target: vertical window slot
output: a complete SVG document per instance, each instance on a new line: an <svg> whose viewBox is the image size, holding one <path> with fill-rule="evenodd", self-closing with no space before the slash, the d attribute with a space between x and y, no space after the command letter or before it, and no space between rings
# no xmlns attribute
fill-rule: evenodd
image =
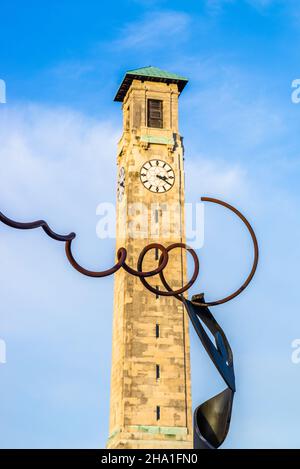
<svg viewBox="0 0 300 469"><path fill-rule="evenodd" d="M161 100L149 99L148 98L147 109L147 123L148 127L161 128L163 128L163 103Z"/></svg>

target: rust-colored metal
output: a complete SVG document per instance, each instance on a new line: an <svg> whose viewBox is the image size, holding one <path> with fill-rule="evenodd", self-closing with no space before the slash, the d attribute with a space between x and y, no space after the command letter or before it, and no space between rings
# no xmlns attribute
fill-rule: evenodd
<svg viewBox="0 0 300 469"><path fill-rule="evenodd" d="M228 209L237 215L245 224L251 236L252 242L253 242L254 254L253 264L250 273L240 288L231 294L221 299L207 302L197 302L197 306L216 306L227 302L238 296L250 283L255 273L258 264L259 252L257 239L253 229L246 217L234 207L227 203L218 199L206 197L200 198L204 202L211 202L222 206ZM194 272L190 281L180 289L176 290L172 289L166 280L162 269L159 275L162 282L167 291L158 290L150 285L145 279L143 275L141 275L141 281L148 290L153 293L160 296L173 296L182 301L182 297L180 295L188 290L195 282L198 276L199 270L199 261L197 255L193 249L182 243L175 243L166 248L166 251L169 252L176 248L186 249L192 256L194 261ZM140 255L138 262L138 270L142 273L142 265L145 254L144 250Z"/></svg>
<svg viewBox="0 0 300 469"><path fill-rule="evenodd" d="M161 273L168 263L169 258L168 253L168 248L166 248L162 245L158 243L152 243L143 248L140 254L139 259L141 258L143 260L146 254L151 250L155 249L159 249L162 253L159 260L159 266L155 269L144 273L138 260L137 271L127 265L125 261L123 264L123 268L129 273L142 279L146 277L151 277Z"/></svg>
<svg viewBox="0 0 300 469"><path fill-rule="evenodd" d="M253 243L254 255L252 267L250 272L248 276L244 282L241 287L231 294L221 299L213 301L201 303L197 303L198 306L214 306L226 303L236 297L248 286L252 279L256 271L258 263L259 255L259 251L257 239L254 231L252 227L246 217L234 207L227 203L218 199L207 197L203 197L200 199L204 202L211 202L222 206L228 209L234 213L243 221L247 228L250 234Z"/></svg>
<svg viewBox="0 0 300 469"><path fill-rule="evenodd" d="M196 252L185 244L183 243L175 243L164 249L168 253L174 249L178 248L185 249L192 255L194 262L195 267L194 272L192 277L186 285L181 288L177 290L173 290L169 285L166 280L163 273L163 268L159 273L161 280L167 291L158 290L152 286L145 280L144 276L141 276L140 280L147 289L153 293L162 296L174 296L181 300L179 295L187 291L193 285L196 280L198 276L199 270L199 261ZM142 272L142 266L145 255L148 250L146 246L141 253L138 260L138 271ZM159 262L161 263L162 255Z"/></svg>
<svg viewBox="0 0 300 469"><path fill-rule="evenodd" d="M119 270L124 264L127 256L127 252L125 248L119 248L117 255L118 261L112 268L102 271L91 271L85 268L78 264L73 255L71 248L72 240L66 241L65 248L66 255L73 268L82 274L90 277L99 278L109 276L113 274Z"/></svg>
<svg viewBox="0 0 300 469"><path fill-rule="evenodd" d="M77 235L73 232L67 235L60 235L54 232L44 220L40 220L28 223L22 223L14 221L10 219L0 212L0 221L11 227L24 230L42 228L48 236L55 240L65 242L65 253L72 267L82 274L91 277L105 277L114 274L121 268L131 275L139 277L145 288L156 295L163 296L173 296L182 301L182 294L188 290L195 282L199 273L199 261L196 252L184 243L174 243L167 247L157 243L152 243L144 247L139 256L136 270L126 263L127 255L127 250L122 246L117 253L117 263L112 267L103 271L91 271L81 266L75 259L72 252L72 242ZM191 254L194 261L194 271L192 276L188 283L177 290L173 290L168 283L164 275L164 270L168 264L169 258L169 252L177 248L184 249ZM216 306L228 302L240 294L250 283L255 273L258 262L259 252L257 240L253 229L247 219L236 208L225 202L218 199L206 197L201 197L202 202L211 202L222 206L228 209L237 215L245 224L252 238L254 250L254 256L252 268L248 276L240 288L233 293L221 299L202 303L197 302L197 306ZM144 272L142 269L144 259L146 254L152 249L157 249L161 251L161 255L156 269ZM146 278L159 275L162 283L166 290L158 290L150 285Z"/></svg>
<svg viewBox="0 0 300 469"><path fill-rule="evenodd" d="M10 219L0 212L0 221L10 227L18 229L25 230L35 229L41 227L45 232L48 236L55 240L65 242L73 239L77 236L73 232L67 235L60 235L54 232L44 220L40 220L32 222L26 223L17 222Z"/></svg>

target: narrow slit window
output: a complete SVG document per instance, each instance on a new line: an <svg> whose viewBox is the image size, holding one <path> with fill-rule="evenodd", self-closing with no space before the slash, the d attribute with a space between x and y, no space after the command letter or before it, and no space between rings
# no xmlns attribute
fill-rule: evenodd
<svg viewBox="0 0 300 469"><path fill-rule="evenodd" d="M156 420L160 420L160 406L157 406L156 409Z"/></svg>
<svg viewBox="0 0 300 469"><path fill-rule="evenodd" d="M147 123L148 127L161 128L163 128L163 103L161 100L149 99L147 105Z"/></svg>
<svg viewBox="0 0 300 469"><path fill-rule="evenodd" d="M155 211L155 223L158 223L159 219L159 213L157 209Z"/></svg>
<svg viewBox="0 0 300 469"><path fill-rule="evenodd" d="M126 121L125 125L127 131L128 130L130 129L130 108L129 105L126 111Z"/></svg>
<svg viewBox="0 0 300 469"><path fill-rule="evenodd" d="M159 249L157 248L155 248L155 260L158 260L159 258Z"/></svg>
<svg viewBox="0 0 300 469"><path fill-rule="evenodd" d="M160 336L160 325L158 324L156 324L156 338L159 338Z"/></svg>
<svg viewBox="0 0 300 469"><path fill-rule="evenodd" d="M160 367L157 363L156 368L156 379L159 379L160 377Z"/></svg>
<svg viewBox="0 0 300 469"><path fill-rule="evenodd" d="M156 294L156 299L160 298L159 297L159 295L157 292ZM158 291L159 290L159 286L156 286L156 290Z"/></svg>

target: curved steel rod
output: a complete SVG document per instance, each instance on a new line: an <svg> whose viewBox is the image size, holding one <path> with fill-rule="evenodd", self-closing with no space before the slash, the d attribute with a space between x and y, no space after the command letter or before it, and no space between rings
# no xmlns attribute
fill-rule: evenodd
<svg viewBox="0 0 300 469"><path fill-rule="evenodd" d="M158 243L152 243L143 248L138 259L142 258L143 260L148 251L155 249L161 250L162 254L159 260L159 266L155 269L151 271L145 272L142 271L141 266L138 261L137 271L129 267L124 261L123 267L127 272L134 276L136 276L141 279L147 277L151 277L161 273L168 263L169 258L168 253L168 249L162 245Z"/></svg>
<svg viewBox="0 0 300 469"><path fill-rule="evenodd" d="M202 306L214 306L226 303L236 297L248 286L252 279L256 271L258 263L259 255L259 251L257 239L254 231L252 227L246 217L234 207L227 203L218 199L207 197L202 197L201 200L218 204L228 209L234 213L243 221L247 228L250 234L253 244L254 255L252 267L250 272L248 276L244 282L241 287L231 294L221 299L213 301L202 303Z"/></svg>
<svg viewBox="0 0 300 469"><path fill-rule="evenodd" d="M76 234L72 232L67 235L60 235L54 232L49 226L46 221L42 220L26 223L17 222L12 220L7 217L0 211L0 221L10 227L18 229L25 230L35 229L41 227L45 232L48 236L55 240L60 241L67 242L65 241L73 240L76 236Z"/></svg>
<svg viewBox="0 0 300 469"><path fill-rule="evenodd" d="M67 235L60 235L54 232L44 220L40 220L28 223L22 223L14 221L10 219L0 212L0 221L11 227L24 230L42 228L48 236L55 240L65 242L65 249L68 260L75 269L86 276L95 277L105 277L113 274L123 267L126 272L132 275L139 277L144 286L153 293L160 296L173 296L182 301L181 295L189 289L195 282L198 276L199 270L199 261L197 255L193 249L182 243L174 243L166 248L162 245L158 243L152 243L145 247L141 252L138 261L136 270L129 266L126 262L127 254L127 250L123 247L118 250L117 257L117 263L109 269L102 271L91 271L81 266L75 259L72 253L71 244L76 236L73 232ZM168 264L169 256L169 252L176 248L186 249L192 255L194 262L194 273L188 283L181 288L176 290L172 289L166 280L163 272ZM248 276L240 288L233 293L221 299L209 302L201 303L201 306L213 306L225 303L239 295L250 283L255 273L258 262L259 252L257 240L254 231L245 216L234 207L227 203L218 199L206 197L201 197L202 202L210 202L218 204L228 209L237 215L245 224L252 238L254 250L254 258L252 268ZM150 249L159 249L162 253L160 257L158 267L152 271L144 272L142 268L145 255ZM152 277L158 274L166 290L158 290L150 285L146 280L147 277Z"/></svg>
<svg viewBox="0 0 300 469"><path fill-rule="evenodd" d="M163 274L163 268L159 273L161 279L165 287L169 291L158 290L152 286L145 280L144 275L140 277L142 284L150 291L155 294L162 296L174 296L181 300L182 299L178 296L188 290L193 285L196 280L198 276L199 270L199 261L197 255L193 249L189 248L186 244L182 243L175 243L165 248L167 253L176 248L186 249L189 253L190 252L193 258L195 267L194 272L192 277L186 285L181 288L177 290L172 290L170 286L167 283ZM139 257L137 267L139 272L142 272L142 266L145 255L147 251L147 246L141 253ZM163 261L161 257L159 262Z"/></svg>
<svg viewBox="0 0 300 469"><path fill-rule="evenodd" d="M250 234L253 243L254 257L251 270L248 276L240 288L239 288L233 293L221 299L207 302L197 303L197 306L216 306L227 302L238 296L250 283L254 275L257 268L259 255L259 251L257 239L253 229L246 217L234 207L227 203L218 199L202 197L201 200L218 204L228 209L237 215L245 224ZM182 243L175 243L166 248L168 252L178 247L184 248L192 255L194 262L194 272L192 277L188 284L180 289L174 291L167 282L164 276L163 269L159 274L166 291L158 290L153 287L141 276L141 281L146 288L153 293L160 296L173 296L182 301L182 299L179 295L188 290L193 284L197 278L199 271L199 260L194 250ZM144 257L141 252L138 262L138 270L141 271Z"/></svg>
<svg viewBox="0 0 300 469"><path fill-rule="evenodd" d="M127 252L125 248L120 248L117 254L118 262L111 268L104 271L91 271L84 268L79 264L78 264L73 255L71 248L72 240L68 240L65 245L65 249L66 255L69 261L73 268L82 274L91 277L96 277L96 278L109 276L113 274L119 270L123 265L125 261L127 256Z"/></svg>
<svg viewBox="0 0 300 469"><path fill-rule="evenodd" d="M162 245L158 243L152 243L145 247L142 251L143 258L148 251L152 249L159 249L162 253L161 257L159 261L159 266L154 270L147 272L136 270L129 266L126 262L127 254L127 250L121 246L117 253L117 263L109 269L102 271L92 271L85 268L76 261L73 255L71 246L76 234L72 232L68 235L60 235L56 233L51 229L46 221L42 220L26 223L18 222L8 218L0 211L0 221L10 227L17 229L26 230L35 229L41 227L49 237L55 240L65 242L65 250L67 258L74 269L86 276L99 278L100 277L105 277L113 274L118 271L122 267L130 274L139 277L151 277L161 273L168 263L168 250Z"/></svg>

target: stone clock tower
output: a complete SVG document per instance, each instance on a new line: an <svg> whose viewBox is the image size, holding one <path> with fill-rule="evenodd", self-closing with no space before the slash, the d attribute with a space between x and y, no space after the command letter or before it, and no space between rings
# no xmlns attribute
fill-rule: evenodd
<svg viewBox="0 0 300 469"><path fill-rule="evenodd" d="M192 448L192 421L188 319L182 304L174 298L155 295L146 290L137 277L133 277L121 269L115 276L112 367L111 382L110 429L107 448L174 448ZM185 242L184 217L184 176L182 139L178 130L178 98L188 79L152 67L147 67L127 72L114 100L123 103L123 134L119 143L117 160L118 172L117 205L117 248L124 246L128 252L127 264L135 268L139 254L144 246L153 242L160 243L166 246L176 242ZM180 288L186 281L186 259L184 250L176 249L170 253L170 261L166 270L166 277L172 288ZM143 270L151 270L157 267L160 253L151 249L146 256ZM148 280L157 289L162 288L158 277L153 277Z"/></svg>

